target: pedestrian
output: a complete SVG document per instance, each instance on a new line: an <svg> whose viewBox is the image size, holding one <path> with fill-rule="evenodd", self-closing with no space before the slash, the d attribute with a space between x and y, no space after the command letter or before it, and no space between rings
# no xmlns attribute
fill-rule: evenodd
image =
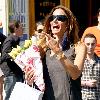
<svg viewBox="0 0 100 100"><path fill-rule="evenodd" d="M94 51L100 58L100 9L99 7L97 14L97 18L98 24L96 26L92 26L87 28L86 29L83 34L81 41L83 41L84 36L89 33L90 33L94 34L97 40L97 44Z"/></svg>
<svg viewBox="0 0 100 100"><path fill-rule="evenodd" d="M3 43L1 53L1 66L0 66L3 72L4 76L4 84L5 96L4 100L9 100L10 95L16 82L22 82L23 80L23 73L22 71L12 59L8 53L11 52L12 48L16 48L20 41L20 37L18 36L21 36L23 32L22 29L22 24L18 21L11 21L9 24L9 28L8 26L10 33L11 34L7 37Z"/></svg>
<svg viewBox="0 0 100 100"><path fill-rule="evenodd" d="M5 34L4 36L2 29L3 31L2 21L0 21L0 62L1 60L1 51L2 45L3 43L6 38ZM3 100L3 81L4 83L3 79L4 79L3 73L0 67L0 100ZM0 66L1 66L1 65L0 64Z"/></svg>
<svg viewBox="0 0 100 100"><path fill-rule="evenodd" d="M86 48L84 44L80 43L77 42L79 41L78 34L78 24L75 17L71 11L67 8L61 5L54 7L48 15L46 19L45 20L44 29L44 33L46 37L46 43L48 47L46 51L46 54L44 59L43 60L43 72L45 83L45 89L44 93L43 100L82 100L81 97L81 83L80 78L83 67L84 62L86 54ZM33 78L35 75L34 70L31 69L30 71L26 71L25 73L25 77L28 82L30 85L34 82L34 78Z"/></svg>
<svg viewBox="0 0 100 100"><path fill-rule="evenodd" d="M82 90L82 100L99 100L100 98L100 62L99 57L95 54L94 50L96 46L97 42L96 38L93 34L89 33L85 35L83 41L85 44L87 48L87 53L86 58L84 64L84 68L82 72L81 82Z"/></svg>

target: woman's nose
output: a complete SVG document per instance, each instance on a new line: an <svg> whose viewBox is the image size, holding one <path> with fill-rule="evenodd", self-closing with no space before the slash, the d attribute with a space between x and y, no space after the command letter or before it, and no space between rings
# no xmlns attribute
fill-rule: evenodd
<svg viewBox="0 0 100 100"><path fill-rule="evenodd" d="M57 17L55 17L53 21L55 21L53 22L57 21Z"/></svg>

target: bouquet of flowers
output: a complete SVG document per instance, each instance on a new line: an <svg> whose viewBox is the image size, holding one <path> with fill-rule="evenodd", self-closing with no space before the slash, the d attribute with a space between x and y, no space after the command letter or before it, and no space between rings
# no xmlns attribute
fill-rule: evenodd
<svg viewBox="0 0 100 100"><path fill-rule="evenodd" d="M13 48L11 52L9 54L15 62L22 70L26 67L31 68L35 68L36 72L35 74L36 76L34 82L35 80L35 83L41 91L44 91L45 86L43 78L43 68L41 59L39 49L36 42L37 42L36 38L34 36L29 40L25 40L25 42L23 46L24 47L17 46L17 48Z"/></svg>

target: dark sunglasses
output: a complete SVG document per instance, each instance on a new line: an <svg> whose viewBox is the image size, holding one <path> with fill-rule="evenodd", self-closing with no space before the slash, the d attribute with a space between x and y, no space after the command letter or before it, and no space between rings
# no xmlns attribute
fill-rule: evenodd
<svg viewBox="0 0 100 100"><path fill-rule="evenodd" d="M44 30L42 29L38 29L37 32L40 33Z"/></svg>
<svg viewBox="0 0 100 100"><path fill-rule="evenodd" d="M49 17L50 21L53 21L56 17L56 20L61 21L63 22L67 20L69 18L65 15L52 15L51 17L50 15L50 19Z"/></svg>

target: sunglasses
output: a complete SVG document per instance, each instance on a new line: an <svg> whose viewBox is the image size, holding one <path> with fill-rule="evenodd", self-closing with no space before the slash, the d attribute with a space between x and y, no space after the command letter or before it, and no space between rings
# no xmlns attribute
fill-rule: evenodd
<svg viewBox="0 0 100 100"><path fill-rule="evenodd" d="M51 17L50 15L50 19L49 17L50 21L53 21L56 17L56 20L63 22L67 20L69 18L65 15L52 15Z"/></svg>
<svg viewBox="0 0 100 100"><path fill-rule="evenodd" d="M40 33L44 30L42 29L38 29L37 32Z"/></svg>

